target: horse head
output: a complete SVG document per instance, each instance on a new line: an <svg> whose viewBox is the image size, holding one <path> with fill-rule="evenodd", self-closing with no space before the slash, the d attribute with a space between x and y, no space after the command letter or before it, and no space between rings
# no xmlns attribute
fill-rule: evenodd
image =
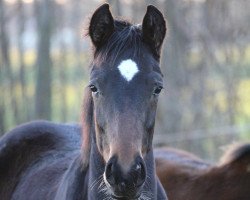
<svg viewBox="0 0 250 200"><path fill-rule="evenodd" d="M162 74L159 65L161 47L165 36L166 28L165 21L160 11L153 6L148 6L143 20L142 25L133 25L126 21L115 20L112 16L108 4L104 4L95 11L90 21L89 29L89 33L94 49L94 58L91 65L90 80L84 105L87 105L84 110L83 125L83 146L82 146L85 165L88 163L90 148L93 140L105 164L105 169L103 174L104 182L112 196L117 199L134 199L139 197L147 176L147 167L145 161L147 155L152 149L152 140L153 136L157 103L158 97L163 87Z"/></svg>

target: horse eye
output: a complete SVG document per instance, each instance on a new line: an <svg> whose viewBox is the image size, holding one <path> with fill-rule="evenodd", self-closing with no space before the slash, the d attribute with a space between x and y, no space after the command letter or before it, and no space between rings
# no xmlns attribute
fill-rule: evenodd
<svg viewBox="0 0 250 200"><path fill-rule="evenodd" d="M156 95L159 95L161 91L163 88L162 86L159 86L154 89L154 93L152 94Z"/></svg>
<svg viewBox="0 0 250 200"><path fill-rule="evenodd" d="M98 91L97 87L93 85L91 85L89 86L92 92L95 93Z"/></svg>

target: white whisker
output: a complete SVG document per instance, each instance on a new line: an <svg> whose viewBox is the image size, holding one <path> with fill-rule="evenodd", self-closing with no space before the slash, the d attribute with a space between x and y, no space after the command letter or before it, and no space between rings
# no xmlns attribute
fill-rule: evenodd
<svg viewBox="0 0 250 200"><path fill-rule="evenodd" d="M153 199L153 194L151 192L147 191L142 191L142 194L140 198L142 199L140 200L148 200Z"/></svg>
<svg viewBox="0 0 250 200"><path fill-rule="evenodd" d="M100 176L95 180L93 181L89 187L90 187L90 190L93 190L95 186L99 184L102 180L102 175Z"/></svg>
<svg viewBox="0 0 250 200"><path fill-rule="evenodd" d="M104 175L99 176L96 180L92 182L93 183L89 186L92 191L96 186L98 190L98 193L103 193L104 197L105 196L103 200L113 200L113 198L111 196L111 192L110 190L105 183L103 176Z"/></svg>

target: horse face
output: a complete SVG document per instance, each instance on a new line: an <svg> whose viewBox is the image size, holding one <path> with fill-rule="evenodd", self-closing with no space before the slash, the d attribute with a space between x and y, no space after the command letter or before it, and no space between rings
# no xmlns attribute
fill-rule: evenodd
<svg viewBox="0 0 250 200"><path fill-rule="evenodd" d="M159 66L159 55L160 49L165 33L165 22L161 13L155 7L149 6L141 27L118 21L114 21L110 12L107 4L97 9L91 20L89 31L92 41L95 47L95 57L92 68L89 88L92 92L94 112L95 136L98 149L106 164L104 176L105 182L115 199L134 199L139 197L146 178L146 169L144 159L147 152L151 150L158 95L163 87L162 78ZM163 26L159 31L158 26Z"/></svg>

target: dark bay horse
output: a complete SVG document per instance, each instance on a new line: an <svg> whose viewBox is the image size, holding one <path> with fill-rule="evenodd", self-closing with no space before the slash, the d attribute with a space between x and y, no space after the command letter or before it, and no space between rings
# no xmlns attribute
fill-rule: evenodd
<svg viewBox="0 0 250 200"><path fill-rule="evenodd" d="M107 200L111 199L130 200L136 199L141 200L163 200L168 199L156 175L155 164L152 147L157 99L163 87L162 75L159 66L161 48L166 32L166 27L164 18L160 11L153 6L148 6L142 25L133 25L125 21L114 20L107 4L104 4L96 10L90 21L89 32L94 48L93 60L90 69L90 83L86 89L83 104L82 125L58 124L45 121L33 122L19 126L5 135L0 142L0 200Z"/></svg>
<svg viewBox="0 0 250 200"><path fill-rule="evenodd" d="M168 193L168 198L171 200L250 200L250 144L241 144L233 147L224 155L219 164L215 165L210 164L189 153L175 149L165 148L155 150L155 154L157 174L163 186Z"/></svg>

